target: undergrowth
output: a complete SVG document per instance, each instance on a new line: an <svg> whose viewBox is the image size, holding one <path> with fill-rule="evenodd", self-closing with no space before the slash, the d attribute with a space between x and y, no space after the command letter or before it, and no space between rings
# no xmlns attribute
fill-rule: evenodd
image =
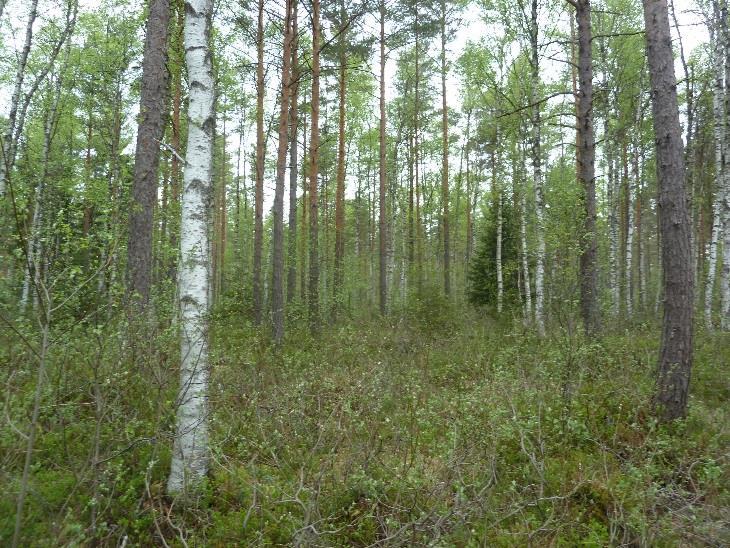
<svg viewBox="0 0 730 548"><path fill-rule="evenodd" d="M730 341L723 335L698 334L688 419L669 426L656 425L649 407L656 359L657 329L646 327L589 342L575 334L558 330L542 341L517 326L504 326L487 319L416 305L394 313L391 320L354 321L324 328L316 339L294 328L281 351L274 351L260 331L223 309L213 317L211 390L212 470L199 505L183 507L165 497L176 382L176 335L172 329L136 333L132 346L115 325L70 324L64 332L71 342L56 345L51 352L23 535L28 545L66 545L317 546L578 546L721 546L730 543L728 472ZM0 544L8 541L12 532L35 369L31 356L18 341L1 352L6 364L5 423L0 435Z"/></svg>

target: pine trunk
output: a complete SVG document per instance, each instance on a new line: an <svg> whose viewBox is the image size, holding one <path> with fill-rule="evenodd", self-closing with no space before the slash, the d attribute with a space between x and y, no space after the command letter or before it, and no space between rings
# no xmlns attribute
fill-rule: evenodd
<svg viewBox="0 0 730 548"><path fill-rule="evenodd" d="M142 65L139 121L136 146L131 208L129 222L128 254L129 293L138 305L144 307L148 304L152 279L152 255L154 210L157 201L160 148L166 122L169 87L169 75L167 69L168 36L170 17L170 0L154 0L150 3Z"/></svg>
<svg viewBox="0 0 730 548"><path fill-rule="evenodd" d="M290 147L289 174L289 201L288 224L288 262L287 285L287 302L291 303L295 299L296 289L297 235L297 194L298 172L297 166L298 158L298 144L297 140L298 130L298 96L300 73L298 63L298 0L292 0L292 22L291 71L290 127L289 142Z"/></svg>
<svg viewBox="0 0 730 548"><path fill-rule="evenodd" d="M593 88L591 12L590 0L576 0L576 18L578 37L578 66L579 94L577 98L577 132L578 148L577 153L578 177L583 190L584 220L580 267L581 313L585 329L589 336L596 336L600 330L598 299L597 244L596 223L595 168L595 147L593 123Z"/></svg>
<svg viewBox="0 0 730 548"><path fill-rule="evenodd" d="M282 342L284 335L284 290L283 286L284 266L284 215L283 207L285 184L288 137L288 120L291 77L291 49L293 36L291 27L292 9L292 0L286 0L285 7L283 51L278 138L278 150L276 168L276 178L273 213L271 309L272 313L272 332L274 343L279 346Z"/></svg>
<svg viewBox="0 0 730 548"><path fill-rule="evenodd" d="M263 319L262 257L263 237L263 214L264 160L264 148L265 144L264 123L264 0L258 0L257 45L257 61L256 84L257 101L256 120L256 148L255 167L256 171L254 217L253 289L254 320L256 325L260 325Z"/></svg>
<svg viewBox="0 0 730 548"><path fill-rule="evenodd" d="M173 85L171 145L174 151L171 162L171 193L169 206L174 214L179 215L179 210L182 176L182 166L179 158L181 154L181 127L182 89L182 76L184 57L183 35L184 29L184 7L177 2L177 23L175 41L172 50L176 60L173 76ZM178 259L177 254L179 231L178 216L174 226L169 229L170 236L169 241L170 249L175 250L175 255L170 262L168 269L168 276L170 280L176 281Z"/></svg>
<svg viewBox="0 0 730 548"><path fill-rule="evenodd" d="M306 166L308 161L307 152L307 130L306 115L304 115L302 120L303 136L302 150L304 151L304 155L302 163L303 167L301 171L302 179L302 198L301 202L302 206L301 225L300 258L300 291L301 299L305 300L307 296L307 281L308 277L307 262L307 244L309 236L308 229L308 183Z"/></svg>
<svg viewBox="0 0 730 548"><path fill-rule="evenodd" d="M335 315L342 304L342 287L344 275L343 271L344 251L344 232L345 212L344 210L346 153L345 142L346 106L346 65L347 61L346 50L347 23L345 19L344 2L340 1L340 16L343 27L339 32L339 79L338 132L338 144L335 201L335 246L334 253L333 308Z"/></svg>
<svg viewBox="0 0 730 548"><path fill-rule="evenodd" d="M682 142L668 12L666 0L643 0L646 29L647 53L652 95L652 105L657 159L656 163L659 192L658 201L662 254L664 310L662 335L658 367L658 377L655 405L660 418L666 422L686 415L687 400L692 362L693 342L693 280L690 234L691 229L684 186L685 179Z"/></svg>
<svg viewBox="0 0 730 548"><path fill-rule="evenodd" d="M379 125L379 306L381 315L385 315L387 311L387 282L386 273L387 249L386 200L386 133L385 82L385 7L384 0L381 0L379 5L380 19L380 70Z"/></svg>
<svg viewBox="0 0 730 548"><path fill-rule="evenodd" d="M449 168L448 159L449 147L448 124L448 109L446 95L446 77L447 73L446 56L446 0L441 0L441 80L442 102L442 228L443 234L444 290L446 297L450 296L451 291L450 278L450 242L449 219Z"/></svg>
<svg viewBox="0 0 730 548"><path fill-rule="evenodd" d="M312 0L312 26L313 30L312 43L312 80L311 115L309 193L309 303L308 307L310 331L316 333L319 329L320 323L319 300L319 262L318 239L318 198L319 142L320 76L320 44L321 38L320 15L320 0Z"/></svg>

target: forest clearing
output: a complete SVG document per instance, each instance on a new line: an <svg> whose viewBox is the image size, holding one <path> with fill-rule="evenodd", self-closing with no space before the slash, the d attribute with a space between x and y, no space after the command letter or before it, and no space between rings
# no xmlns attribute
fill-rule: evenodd
<svg viewBox="0 0 730 548"><path fill-rule="evenodd" d="M728 546L730 539L730 33L726 0L0 0L0 378L4 384L0 436L0 545L19 546Z"/></svg>

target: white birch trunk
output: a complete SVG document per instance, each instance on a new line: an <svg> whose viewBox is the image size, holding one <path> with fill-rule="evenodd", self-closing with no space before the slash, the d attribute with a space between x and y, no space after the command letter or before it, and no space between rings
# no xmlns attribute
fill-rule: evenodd
<svg viewBox="0 0 730 548"><path fill-rule="evenodd" d="M529 30L530 34L531 93L532 103L532 161L535 198L536 226L535 304L535 323L539 337L545 335L544 316L544 278L546 246L545 247L544 200L541 141L541 103L539 99L540 73L539 68L539 25L538 0L532 0ZM526 281L529 285L529 276L526 276Z"/></svg>
<svg viewBox="0 0 730 548"><path fill-rule="evenodd" d="M638 306L642 314L645 314L648 306L647 283L647 275L648 269L646 251L646 224L644 220L642 198L645 186L643 177L646 171L646 152L643 146L637 145L637 163L636 167L637 177L636 198L640 207L637 209L636 216L637 230L637 257L636 261L638 272Z"/></svg>
<svg viewBox="0 0 730 548"><path fill-rule="evenodd" d="M536 239L537 245L536 254L535 277L535 320L537 331L540 336L544 336L545 332L544 317L544 288L545 254L546 250L544 234L544 209L542 181L540 180L539 185L536 184L536 215L537 219L536 228Z"/></svg>
<svg viewBox="0 0 730 548"><path fill-rule="evenodd" d="M502 238L503 226L502 203L502 193L498 188L497 193L498 206L497 209L497 232L496 255L497 279L497 286L498 290L497 299L497 311L501 314L503 306L503 290L504 292L502 265Z"/></svg>
<svg viewBox="0 0 730 548"><path fill-rule="evenodd" d="M407 252L406 241L407 239L404 235L401 239L402 246L401 253L400 280L399 291L399 295L401 303L405 301L405 297L407 294L407 278L408 280L407 271L408 267L407 260Z"/></svg>
<svg viewBox="0 0 730 548"><path fill-rule="evenodd" d="M715 83L713 97L714 132L715 142L715 158L716 190L714 200L712 230L708 253L708 271L705 292L704 314L706 327L712 330L712 309L717 263L717 250L721 229L721 206L723 198L723 183L722 179L723 165L724 132L723 103L724 99L723 92L724 65L723 58L723 45L717 29L711 28L711 38L710 42L715 44L714 54L715 76ZM719 20L718 13L715 20Z"/></svg>
<svg viewBox="0 0 730 548"><path fill-rule="evenodd" d="M612 314L615 318L619 315L620 307L620 295L618 275L618 232L617 209L617 180L615 166L615 160L608 130L608 124L606 124L605 136L606 140L606 148L605 152L608 165L607 198L609 209L609 264L610 268L609 277L609 287L611 298L611 306Z"/></svg>
<svg viewBox="0 0 730 548"><path fill-rule="evenodd" d="M31 277L38 268L38 243L39 229L41 221L41 206L44 184L42 179L36 186L34 198L33 214L30 231L26 244L26 255L24 279L22 289L21 297L19 305L21 312L25 312L29 300L31 281Z"/></svg>
<svg viewBox="0 0 730 548"><path fill-rule="evenodd" d="M627 192L627 232L625 254L624 282L625 286L625 300L626 314L629 319L633 314L633 293L632 289L633 269L633 248L634 222L634 212L633 214L634 203L633 198L635 194L634 190L636 182L631 179L637 177L638 173L632 173L632 176L628 178L626 186Z"/></svg>
<svg viewBox="0 0 730 548"><path fill-rule="evenodd" d="M189 97L187 154L183 180L179 280L181 367L181 381L178 399L177 421L170 475L167 487L169 494L180 494L193 487L207 474L209 462L207 400L209 370L208 355L208 320L210 269L208 225L212 183L214 112L214 85L209 40L213 0L185 0L184 43L190 93Z"/></svg>
<svg viewBox="0 0 730 548"><path fill-rule="evenodd" d="M7 128L3 138L2 149L2 158L0 158L0 196L4 195L7 175L7 171L14 165L14 138L16 131L16 122L23 84L25 77L25 71L31 47L33 36L33 26L37 16L37 10L38 0L32 0L30 4L29 12L24 44L18 61L13 91L11 98L10 107L7 123Z"/></svg>
<svg viewBox="0 0 730 548"><path fill-rule="evenodd" d="M389 223L386 228L386 252L387 256L386 267L386 287L390 293L386 295L386 313L388 313L392 310L391 295L393 295L395 272L396 265L395 264L394 234L397 221L397 217L394 206L392 210Z"/></svg>
<svg viewBox="0 0 730 548"><path fill-rule="evenodd" d="M712 329L712 306L714 298L714 292L717 264L717 245L721 230L721 209L722 193L721 189L717 189L714 200L713 211L713 219L711 237L708 247L708 270L705 291L705 304L704 308L705 324L708 329Z"/></svg>
<svg viewBox="0 0 730 548"><path fill-rule="evenodd" d="M35 190L33 215L30 233L27 240L25 273L20 303L20 311L25 311L30 296L31 282L31 274L37 287L41 279L40 274L41 269L40 258L40 243L39 239L42 220L42 212L43 194L47 177L51 142L53 134L53 127L56 120L61 90L61 77L59 73L54 89L50 107L44 125L44 137L42 153L42 171L40 180ZM65 65L61 70L65 70Z"/></svg>
<svg viewBox="0 0 730 548"><path fill-rule="evenodd" d="M65 27L44 58L44 62L37 71L24 93L23 88L25 83L26 69L33 39L33 26L38 14L37 8L38 0L30 1L29 17L26 28L25 42L18 61L13 93L11 100L6 131L3 137L0 162L0 196L4 195L8 174L13 169L17 153L17 148L24 128L26 115L33 98L55 63L56 58L62 46L71 36L75 27L78 10L78 1L67 4Z"/></svg>
<svg viewBox="0 0 730 548"><path fill-rule="evenodd" d="M521 224L520 229L522 253L522 261L523 279L525 300L524 307L524 321L525 325L530 325L532 316L532 307L531 288L528 257L527 240L526 216L527 212L526 203L526 189L524 189L521 196Z"/></svg>
<svg viewBox="0 0 730 548"><path fill-rule="evenodd" d="M722 330L726 331L730 330L730 170L726 164L723 178L725 187L722 200L723 208L723 223L724 227L723 234L723 259L721 277L721 314L720 321ZM725 145L726 155L730 155L730 145Z"/></svg>
<svg viewBox="0 0 730 548"><path fill-rule="evenodd" d="M647 261L645 243L646 236L641 235L646 233L645 227L638 235L637 249L638 253L637 266L638 264L639 288L639 298L638 296L639 307L642 313L646 313L647 301ZM642 218L637 220L639 222L644 226ZM642 161L642 173L644 169ZM637 214L641 215L641 211Z"/></svg>
<svg viewBox="0 0 730 548"><path fill-rule="evenodd" d="M721 329L725 331L730 330L730 33L727 19L728 13L727 2L722 7L717 31L718 37L722 37L722 43L724 47L724 54L723 58L725 71L724 77L723 132L723 143L724 147L722 181L723 195L723 228L724 232L723 247L723 264L721 278Z"/></svg>

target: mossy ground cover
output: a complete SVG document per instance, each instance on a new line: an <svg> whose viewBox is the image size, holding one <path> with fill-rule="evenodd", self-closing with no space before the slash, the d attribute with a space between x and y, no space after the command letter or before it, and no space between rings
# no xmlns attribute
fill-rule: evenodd
<svg viewBox="0 0 730 548"><path fill-rule="evenodd" d="M671 426L656 425L650 409L658 330L644 326L589 342L573 332L557 331L542 341L516 325L503 326L474 314L433 314L417 305L390 320L351 321L323 328L318 338L292 329L282 350L274 351L261 333L221 310L215 317L212 338L211 419L212 471L199 504L187 508L164 497L176 381L174 332L164 332L134 352L120 337L112 340L89 328L75 327L76 340L52 351L26 516L25 538L29 545L90 544L167 545L248 546L302 545L315 546L579 546L721 546L730 543L728 476L730 342L726 335L698 334L689 418ZM34 382L32 360L7 375L6 420L0 440L2 472L0 491L0 539L6 543L12 530L24 445L21 426L26 424ZM19 364L23 355L19 346L5 351L9 362Z"/></svg>

